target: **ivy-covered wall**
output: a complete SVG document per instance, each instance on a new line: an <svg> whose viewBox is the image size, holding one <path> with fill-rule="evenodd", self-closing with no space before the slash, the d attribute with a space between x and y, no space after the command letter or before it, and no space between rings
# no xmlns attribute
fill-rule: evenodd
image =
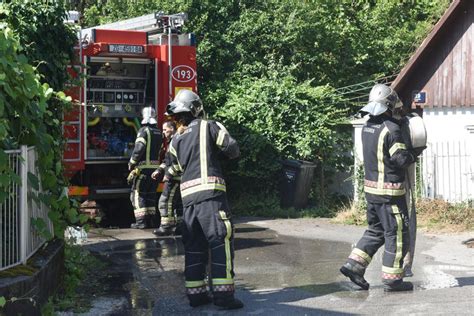
<svg viewBox="0 0 474 316"><path fill-rule="evenodd" d="M5 150L17 148L21 145L35 146L37 150L40 179L36 179L33 175L29 175L32 185L36 186L41 179L43 192L37 197L51 209L49 216L53 221L56 235L62 237L66 224L84 220L84 216L79 218L76 210L71 204L65 190L66 182L63 176L62 156L63 138L61 125L63 113L70 105L70 100L62 91L67 82L66 67L72 57L76 36L74 29L64 23L66 9L62 1L22 1L18 0L0 4L0 180L0 204L6 196L7 186L10 181L20 181L7 164Z"/></svg>

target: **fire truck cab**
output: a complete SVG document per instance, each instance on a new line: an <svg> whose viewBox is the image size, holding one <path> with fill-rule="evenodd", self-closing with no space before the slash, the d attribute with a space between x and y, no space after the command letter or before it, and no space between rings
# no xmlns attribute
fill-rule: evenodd
<svg viewBox="0 0 474 316"><path fill-rule="evenodd" d="M64 162L67 174L70 178L69 194L84 200L114 199L120 197L128 197L131 188L126 181L128 170L127 164L133 149L137 131L140 127L142 107L155 106L158 116L158 128L162 127L166 106L180 89L189 89L196 92L196 53L194 34L181 34L181 28L187 18L185 14L165 15L160 12L122 21L81 30L77 50L79 61L67 69L71 75L80 79L81 85L71 88L69 94L75 101L74 108L64 116L64 132L66 139Z"/></svg>

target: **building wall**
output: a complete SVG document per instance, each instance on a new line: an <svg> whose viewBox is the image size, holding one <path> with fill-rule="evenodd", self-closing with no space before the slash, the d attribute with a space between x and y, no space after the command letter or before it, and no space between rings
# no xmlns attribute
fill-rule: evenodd
<svg viewBox="0 0 474 316"><path fill-rule="evenodd" d="M354 128L353 133L353 144L354 142L353 153L354 161L353 172L354 176L353 177L354 181L353 182L353 187L352 196L356 202L359 198L358 194L361 189L358 188L359 183L354 179L358 179L361 175L360 176L359 172L363 172L363 158L362 135L362 129L368 119L368 116L351 122Z"/></svg>
<svg viewBox="0 0 474 316"><path fill-rule="evenodd" d="M474 0L469 0L454 1L405 67L400 73L392 85L399 95L405 106L415 108L423 117L427 131L427 147L421 158L422 165L423 193L424 197L437 198L457 202L474 199L474 37Z"/></svg>
<svg viewBox="0 0 474 316"><path fill-rule="evenodd" d="M433 142L451 140L455 139L460 141L472 139L474 136L472 128L474 128L474 107L460 107L458 108L425 108L423 111L423 118L427 130L428 142Z"/></svg>
<svg viewBox="0 0 474 316"><path fill-rule="evenodd" d="M474 105L474 51L473 47L474 37L474 1L467 1L453 15L450 23L440 30L436 41L426 48L421 58L416 64L409 77L403 85L397 88L404 105L420 106L424 109L435 107L451 107L470 106ZM417 104L413 97L415 92L424 92L425 100Z"/></svg>
<svg viewBox="0 0 474 316"><path fill-rule="evenodd" d="M454 202L462 202L474 200L474 108L438 108L424 109L423 117L427 132L427 148L421 157L422 173L422 196L429 198L436 198ZM353 122L354 130L353 136L354 144L354 178L358 177L356 167L363 162L362 152L361 131L364 123L364 119ZM357 183L354 183L353 197L357 201Z"/></svg>
<svg viewBox="0 0 474 316"><path fill-rule="evenodd" d="M427 131L428 139L427 149L424 153L422 158L423 186L423 196L431 198L437 198L453 202L463 202L474 199L474 108L460 107L462 108L438 108L424 109L423 117Z"/></svg>

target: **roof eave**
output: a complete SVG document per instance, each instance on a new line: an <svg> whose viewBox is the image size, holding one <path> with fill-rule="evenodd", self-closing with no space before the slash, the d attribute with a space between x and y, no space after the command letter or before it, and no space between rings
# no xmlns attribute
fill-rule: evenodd
<svg viewBox="0 0 474 316"><path fill-rule="evenodd" d="M421 57L431 44L438 36L440 32L443 28L449 21L453 14L457 9L463 2L463 0L454 0L448 8L441 18L435 25L429 35L424 39L422 43L411 57L408 62L403 68L392 83L391 85L394 90L399 92L403 86L408 76L413 70L418 61L422 58Z"/></svg>

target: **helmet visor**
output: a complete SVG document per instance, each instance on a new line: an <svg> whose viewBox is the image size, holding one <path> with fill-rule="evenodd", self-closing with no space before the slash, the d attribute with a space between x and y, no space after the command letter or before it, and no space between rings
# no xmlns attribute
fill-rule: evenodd
<svg viewBox="0 0 474 316"><path fill-rule="evenodd" d="M387 111L389 109L388 108L385 104L375 101L371 101L373 102L370 102L366 105L359 111L364 112L366 112L373 116L376 116L381 114Z"/></svg>
<svg viewBox="0 0 474 316"><path fill-rule="evenodd" d="M143 121L142 119L141 124L157 124L157 120L156 119L152 117L147 117L149 118L143 118Z"/></svg>
<svg viewBox="0 0 474 316"><path fill-rule="evenodd" d="M168 115L172 115L185 112L189 112L191 111L183 102L177 101L176 100L171 102L167 105L166 113L164 114Z"/></svg>

